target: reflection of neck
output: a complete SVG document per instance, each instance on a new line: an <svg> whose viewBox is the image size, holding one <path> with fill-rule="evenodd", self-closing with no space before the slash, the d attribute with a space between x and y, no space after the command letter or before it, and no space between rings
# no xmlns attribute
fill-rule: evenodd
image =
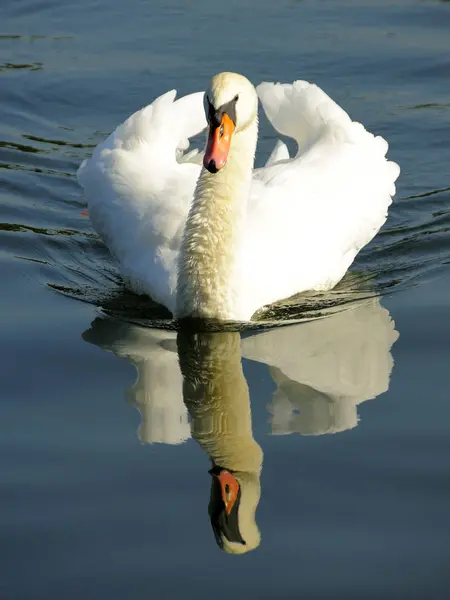
<svg viewBox="0 0 450 600"><path fill-rule="evenodd" d="M235 319L234 310L237 296L241 287L240 283L238 258L249 197L257 135L257 121L255 120L250 126L234 135L226 165L217 173L213 175L203 168L200 175L186 224L180 252L177 293L177 316L194 316L227 319Z"/></svg>
<svg viewBox="0 0 450 600"><path fill-rule="evenodd" d="M184 381L183 386L183 397L191 417L191 429L192 435L216 465L234 471L260 474L262 462L262 452L252 435L250 402L248 387L242 371L240 345L240 337L239 333L193 334L180 332L178 336L179 359Z"/></svg>

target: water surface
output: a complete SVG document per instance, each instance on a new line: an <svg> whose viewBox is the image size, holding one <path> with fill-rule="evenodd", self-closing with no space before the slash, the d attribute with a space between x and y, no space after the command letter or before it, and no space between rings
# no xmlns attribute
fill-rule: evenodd
<svg viewBox="0 0 450 600"><path fill-rule="evenodd" d="M447 172L450 105L448 37L450 3L429 0L345 0L211 3L86 1L64 3L21 0L4 6L0 39L0 175L1 363L2 481L0 597L21 599L230 597L265 598L370 598L447 599L450 583L449 482L449 344L450 180ZM317 319L277 328L201 335L181 342L164 312L124 291L116 267L83 214L85 203L75 178L76 167L119 122L169 88L182 94L203 89L212 72L237 69L254 81L307 79L317 82L355 118L390 141L390 157L402 166L397 192L386 227L360 255L342 284L329 295L304 296L276 318ZM208 514L211 480L209 455L244 444L262 449L262 470L253 464L252 499L261 488L255 519L262 540L254 550L236 558L218 550ZM214 364L214 380L229 395L226 442L214 420L214 402L204 394L204 414L183 395L179 358L195 356L201 348L199 365ZM258 163L270 154L276 135L262 118ZM223 346L223 364L212 359ZM188 376L198 363L188 361Z"/></svg>

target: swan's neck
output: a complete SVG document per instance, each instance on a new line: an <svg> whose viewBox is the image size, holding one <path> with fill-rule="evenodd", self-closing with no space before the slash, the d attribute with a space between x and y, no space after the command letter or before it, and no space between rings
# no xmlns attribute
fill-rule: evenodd
<svg viewBox="0 0 450 600"><path fill-rule="evenodd" d="M176 317L186 316L229 320L238 319L236 312L238 302L242 302L242 286L239 265L239 258L250 190L257 137L257 119L250 126L234 135L226 164L218 173L212 174L203 168L201 172L185 227L178 265L177 302Z"/></svg>

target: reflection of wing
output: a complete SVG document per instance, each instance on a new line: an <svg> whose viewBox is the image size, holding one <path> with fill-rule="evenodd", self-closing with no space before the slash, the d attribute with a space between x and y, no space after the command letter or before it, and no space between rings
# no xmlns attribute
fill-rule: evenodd
<svg viewBox="0 0 450 600"><path fill-rule="evenodd" d="M108 319L97 318L83 335L83 339L119 356L128 358L137 370L137 378L133 386L125 390L126 399L138 409L141 414L142 420L138 432L139 439L146 443L161 442L171 444L177 444L191 437L187 413L182 397L182 382L178 362L175 334L169 332L149 329Z"/></svg>
<svg viewBox="0 0 450 600"><path fill-rule="evenodd" d="M356 405L388 390L393 361L390 350L398 335L387 310L380 306L378 297L367 300L353 303L349 309L318 320L273 329L245 338L242 342L242 353L245 358L266 363L277 386L270 406L272 434L291 433L316 434L336 432L354 427L357 423ZM143 417L138 436L145 442L178 443L190 437L187 412L182 399L182 380L177 358L175 333L150 329L99 317L84 335L84 339L131 361L137 369L137 381L126 392L127 399L137 407Z"/></svg>
<svg viewBox="0 0 450 600"><path fill-rule="evenodd" d="M272 415L272 433L295 433L312 434L329 433L348 429L357 425L356 405L388 390L393 361L389 350L398 337L388 311L381 306L378 297L352 304L350 309L326 318L272 330L247 338L243 342L243 355L247 358L268 364L273 378L277 385L270 408Z"/></svg>

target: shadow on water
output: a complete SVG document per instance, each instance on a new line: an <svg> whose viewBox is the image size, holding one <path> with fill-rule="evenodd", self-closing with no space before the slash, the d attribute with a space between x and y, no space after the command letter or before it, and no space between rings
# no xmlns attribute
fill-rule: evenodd
<svg viewBox="0 0 450 600"><path fill-rule="evenodd" d="M342 432L358 425L357 405L387 391L393 366L391 347L399 337L388 311L381 305L378 297L353 302L350 309L332 314L325 318L259 332L248 332L244 338L239 332L199 332L181 327L180 332L152 329L99 316L83 334L83 339L130 361L137 370L136 382L125 390L125 399L142 414L137 436L144 443L180 444L192 436L211 459L211 485L208 511L216 541L228 553L245 553L260 545L260 535L256 520L256 510L260 496L260 474L262 466L262 450L253 437L249 387L242 371L242 359L263 363L267 366L275 387L269 407L269 433L273 435L318 435ZM258 397L251 400L257 406Z"/></svg>

